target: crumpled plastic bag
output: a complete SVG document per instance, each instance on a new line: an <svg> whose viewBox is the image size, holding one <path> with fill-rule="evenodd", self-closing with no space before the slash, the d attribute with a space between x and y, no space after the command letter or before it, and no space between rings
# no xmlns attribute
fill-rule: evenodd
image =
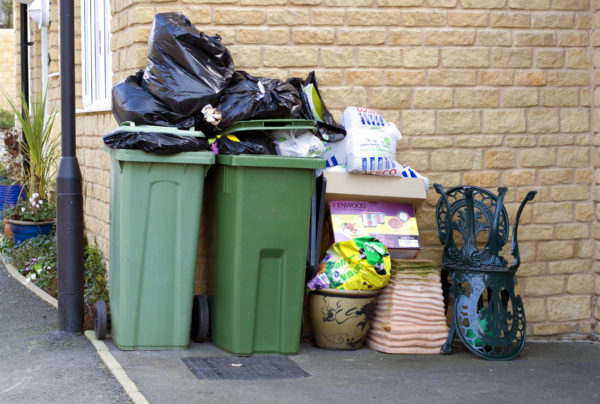
<svg viewBox="0 0 600 404"><path fill-rule="evenodd" d="M207 150L207 142L205 138L201 138L189 136L181 136L163 133L143 132L130 132L119 131L103 136L104 143L109 147L115 149L128 149L141 150L162 155L167 155L187 151L198 151Z"/></svg>
<svg viewBox="0 0 600 404"><path fill-rule="evenodd" d="M189 128L194 126L194 118L190 116L171 111L164 103L143 89L140 85L144 71L140 70L134 75L129 76L122 81L114 85L112 91L112 109L114 117L119 124L128 121L134 122L137 125L170 126L180 128Z"/></svg>
<svg viewBox="0 0 600 404"><path fill-rule="evenodd" d="M302 103L297 91L291 84L279 80L253 76L244 71L235 71L232 81L224 91L220 100L215 109L221 113L221 120L218 126L224 130L235 122L254 119L285 118L290 118L296 115Z"/></svg>
<svg viewBox="0 0 600 404"><path fill-rule="evenodd" d="M234 135L231 134L219 136L216 141L217 149L217 154L229 155L250 154L255 154L276 155L277 153L272 139L267 135L260 132L239 132Z"/></svg>
<svg viewBox="0 0 600 404"><path fill-rule="evenodd" d="M305 157L318 157L322 155L324 147L322 141L312 133L309 131L297 134L294 130L281 130L272 132L271 136L274 140L277 154L282 156Z"/></svg>
<svg viewBox="0 0 600 404"><path fill-rule="evenodd" d="M287 81L292 84L298 91L302 100L302 107L298 112L298 117L303 119L314 120L317 122L318 135L322 141L336 142L344 138L346 134L345 129L336 123L332 115L327 109L319 92L315 71L311 71L305 80L298 78L291 78Z"/></svg>
<svg viewBox="0 0 600 404"><path fill-rule="evenodd" d="M320 262L318 274L307 283L308 290L314 290L324 288L352 290L371 290L380 289L386 286L390 279L391 263L390 256L384 244L372 237L366 236L346 241L335 243L328 249L325 258Z"/></svg>
<svg viewBox="0 0 600 404"><path fill-rule="evenodd" d="M184 115L193 116L197 115L205 105L216 103L231 80L234 70L233 60L228 50L221 44L219 36L210 36L198 31L182 13L162 13L155 16L148 43L148 64L143 76L142 86L156 97L161 100L173 111Z"/></svg>

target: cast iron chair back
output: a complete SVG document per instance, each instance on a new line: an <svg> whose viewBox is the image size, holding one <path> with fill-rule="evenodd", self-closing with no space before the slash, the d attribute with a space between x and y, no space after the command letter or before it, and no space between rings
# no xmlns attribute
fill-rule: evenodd
<svg viewBox="0 0 600 404"><path fill-rule="evenodd" d="M499 254L508 239L509 220L504 204L507 188L499 188L497 196L484 188L469 186L456 186L445 191L440 184L433 184L440 197L436 209L436 221L439 239L444 246L442 258L442 281L447 305L449 288L453 299L452 327L441 353L450 353L455 332L467 348L483 359L504 360L515 358L524 347L526 320L521 297L514 294L515 274L520 264L520 259L517 236L519 219L526 203L534 198L536 191L530 191L520 205L515 220L512 236L511 253L515 259L509 267L506 259ZM448 271L452 276L452 285L447 282Z"/></svg>

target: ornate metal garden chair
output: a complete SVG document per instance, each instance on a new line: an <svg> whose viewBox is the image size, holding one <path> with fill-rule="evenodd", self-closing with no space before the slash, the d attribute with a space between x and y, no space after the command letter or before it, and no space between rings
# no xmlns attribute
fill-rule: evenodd
<svg viewBox="0 0 600 404"><path fill-rule="evenodd" d="M480 357L492 360L507 360L516 357L524 347L526 334L525 329L526 325L525 314L521 298L514 293L515 274L520 264L520 259L517 238L518 222L525 204L534 198L537 191L530 191L520 205L514 222L511 253L515 259L509 267L506 259L498 255L508 239L509 227L508 216L503 204L507 188L499 188L497 196L485 189L471 186L456 186L445 191L440 184L433 184L440 196L436 209L437 228L440 241L444 246L442 261L442 281L446 305L448 301L448 288L452 297L452 321L448 337L441 353L449 354L456 332L467 349ZM447 279L451 273L451 284Z"/></svg>

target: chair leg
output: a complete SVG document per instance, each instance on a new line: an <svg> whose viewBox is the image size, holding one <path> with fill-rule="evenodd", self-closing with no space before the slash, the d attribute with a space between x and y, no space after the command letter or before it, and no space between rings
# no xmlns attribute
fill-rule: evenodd
<svg viewBox="0 0 600 404"><path fill-rule="evenodd" d="M452 345L454 338L456 334L456 327L454 319L454 317L451 322L451 326L446 341L442 347L440 353L443 354L450 354L452 351Z"/></svg>

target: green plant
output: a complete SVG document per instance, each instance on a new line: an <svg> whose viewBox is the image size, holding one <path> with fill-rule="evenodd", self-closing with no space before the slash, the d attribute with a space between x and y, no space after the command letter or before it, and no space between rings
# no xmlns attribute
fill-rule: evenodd
<svg viewBox="0 0 600 404"><path fill-rule="evenodd" d="M43 235L29 239L20 244L15 246L10 238L4 237L0 238L0 254L4 255L27 279L54 296L57 294L56 237L54 233L51 235ZM106 273L106 267L103 254L97 245L91 245L84 239L84 295L87 312L90 313L96 301L102 299L109 302L108 283Z"/></svg>
<svg viewBox="0 0 600 404"><path fill-rule="evenodd" d="M7 110L0 110L0 129L12 129L14 126L14 117L13 113Z"/></svg>
<svg viewBox="0 0 600 404"><path fill-rule="evenodd" d="M19 99L22 112L11 98L4 94L22 129L25 141L21 143L22 154L29 164L25 179L28 189L31 194L37 193L42 200L50 200L53 188L57 161L58 157L59 138L52 135L52 129L58 110L54 105L46 117L47 92L38 95L31 103L31 108L27 103L23 92L19 91Z"/></svg>
<svg viewBox="0 0 600 404"><path fill-rule="evenodd" d="M55 205L49 201L41 199L39 194L35 193L27 200L20 200L16 205L7 207L3 211L4 217L9 219L33 222L42 222L54 220L56 216L56 212Z"/></svg>
<svg viewBox="0 0 600 404"><path fill-rule="evenodd" d="M29 239L17 246L12 245L12 241L4 241L1 249L3 253L7 255L11 263L18 268L21 274L25 277L27 282L32 282L52 295L56 297L57 289L56 248L55 238L54 235L44 235Z"/></svg>
<svg viewBox="0 0 600 404"><path fill-rule="evenodd" d="M97 301L101 299L107 302L109 301L108 289L108 283L106 275L106 268L102 252L96 244L90 246L87 242L84 251L84 257L85 261L84 266L84 275L85 287L84 294L86 298L86 304L93 306Z"/></svg>

